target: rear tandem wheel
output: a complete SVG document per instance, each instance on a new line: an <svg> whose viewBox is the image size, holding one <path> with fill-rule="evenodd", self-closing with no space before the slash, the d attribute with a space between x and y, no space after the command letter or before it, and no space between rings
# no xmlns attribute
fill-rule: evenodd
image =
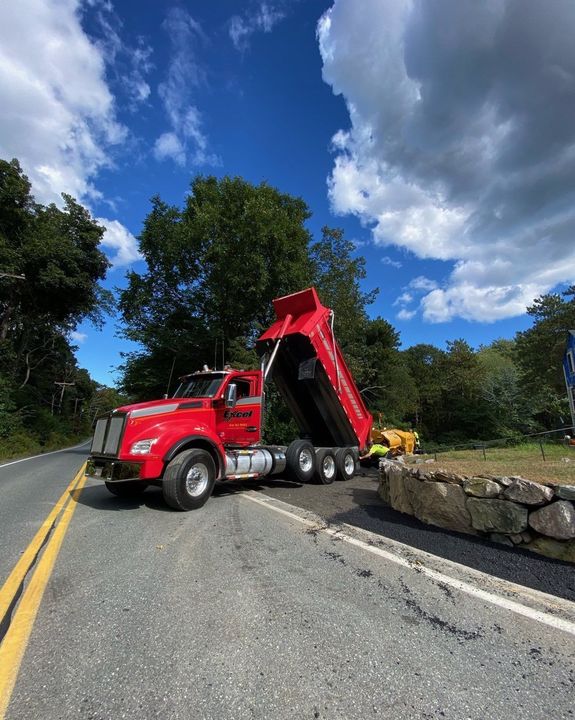
<svg viewBox="0 0 575 720"><path fill-rule="evenodd" d="M337 467L335 454L332 448L319 448L316 453L316 475L317 481L321 484L332 484L337 474Z"/></svg>
<svg viewBox="0 0 575 720"><path fill-rule="evenodd" d="M356 471L356 462L357 460L355 451L351 448L342 447L337 449L335 453L335 458L337 470L337 479L345 481L351 479L354 475Z"/></svg>
<svg viewBox="0 0 575 720"><path fill-rule="evenodd" d="M311 481L315 473L316 467L316 456L314 447L310 442L302 439L298 439L293 441L288 447L286 451L286 473L289 479L302 483L306 483Z"/></svg>

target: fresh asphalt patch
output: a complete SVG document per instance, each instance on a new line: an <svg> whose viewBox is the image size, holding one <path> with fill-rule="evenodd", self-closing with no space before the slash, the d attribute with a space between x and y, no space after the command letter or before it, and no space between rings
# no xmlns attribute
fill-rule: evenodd
<svg viewBox="0 0 575 720"><path fill-rule="evenodd" d="M361 528L499 578L575 602L575 574L572 564L554 560L527 551L496 544L485 539L448 531L422 523L413 517L397 512L383 503L377 494L378 483L377 470L363 470L359 475L347 482L336 482L330 485L300 484L288 481L267 479L246 483L219 483L214 492L215 496L256 489L269 496L315 513L325 519L327 523L336 525L344 523Z"/></svg>

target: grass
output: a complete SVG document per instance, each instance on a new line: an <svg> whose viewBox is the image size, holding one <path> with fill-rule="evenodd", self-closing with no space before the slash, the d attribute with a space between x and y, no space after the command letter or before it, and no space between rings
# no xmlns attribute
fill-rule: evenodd
<svg viewBox="0 0 575 720"><path fill-rule="evenodd" d="M55 450L63 449L77 444L86 439L86 433L70 435L57 433L53 433L43 442L24 433L19 433L7 438L0 438L0 462L43 454Z"/></svg>
<svg viewBox="0 0 575 720"><path fill-rule="evenodd" d="M430 467L469 476L489 474L499 476L515 475L547 485L568 484L575 484L575 446L567 446L557 443L543 444L544 461L540 444L523 444L513 447L485 447L485 457L482 449L478 449L440 452L436 454L417 456L412 462L418 459L437 459Z"/></svg>

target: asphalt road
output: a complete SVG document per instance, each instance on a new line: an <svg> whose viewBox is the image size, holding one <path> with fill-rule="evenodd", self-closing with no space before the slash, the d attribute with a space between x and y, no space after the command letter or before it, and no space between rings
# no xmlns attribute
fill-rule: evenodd
<svg viewBox="0 0 575 720"><path fill-rule="evenodd" d="M86 458L89 445L83 447L37 457L23 461L8 462L0 465L0 524L1 532L0 555L0 578L6 578L19 557Z"/></svg>
<svg viewBox="0 0 575 720"><path fill-rule="evenodd" d="M319 501L332 519L339 513L349 522L351 509L335 499L340 492L349 506L369 479L360 478L347 485L316 489L280 486L257 493L221 485L204 509L186 514L168 510L158 489L150 488L139 502L126 502L112 496L98 483L83 488L42 600L5 717L11 719L224 718L426 718L573 718L575 636L553 624L572 609L565 603L551 604L543 620L497 605L473 586L473 576L442 583L428 574L425 555L412 551L409 562L394 561L392 544L379 553L376 536L365 533L351 538L324 530L326 524L269 497L283 492L282 499L301 506ZM5 576L83 462L81 451L67 452L0 468L2 495L0 566ZM521 597L501 588L501 602ZM497 592L485 579L476 585ZM550 601L535 597L539 610ZM377 504L363 510L371 518ZM457 572L447 562L440 571Z"/></svg>
<svg viewBox="0 0 575 720"><path fill-rule="evenodd" d="M575 571L572 564L553 560L527 551L496 544L487 540L454 532L450 532L422 523L415 518L398 512L387 506L379 498L377 492L377 469L368 469L348 483L333 483L329 486L303 485L286 481L261 483L252 485L270 496L312 511L320 515L333 524L347 523L380 534L411 546L509 581L568 599L575 602Z"/></svg>

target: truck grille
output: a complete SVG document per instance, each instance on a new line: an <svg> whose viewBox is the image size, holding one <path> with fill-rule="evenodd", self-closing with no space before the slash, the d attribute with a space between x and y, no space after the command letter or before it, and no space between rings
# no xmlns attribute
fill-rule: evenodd
<svg viewBox="0 0 575 720"><path fill-rule="evenodd" d="M125 415L111 415L113 416L99 418L97 421L92 442L91 450L91 454L99 454L117 456L119 448L126 417Z"/></svg>

